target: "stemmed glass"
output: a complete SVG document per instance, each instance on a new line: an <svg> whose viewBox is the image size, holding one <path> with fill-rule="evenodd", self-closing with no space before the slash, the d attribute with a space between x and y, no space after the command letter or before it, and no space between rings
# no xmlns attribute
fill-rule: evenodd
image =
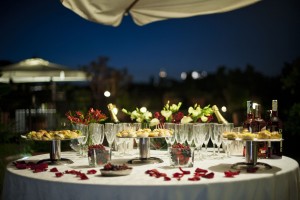
<svg viewBox="0 0 300 200"><path fill-rule="evenodd" d="M222 136L224 129L224 124L215 124L214 126L214 130L212 135L213 137L211 138L214 138L215 143L218 149L218 157L220 157L220 149L222 142L223 137Z"/></svg>
<svg viewBox="0 0 300 200"><path fill-rule="evenodd" d="M87 141L88 137L88 133L89 133L88 129L88 125L82 124L74 124L73 127L74 130L80 130L82 134L82 136L83 136L85 137L81 137L77 138L77 139L79 146L79 155L81 156L85 156L85 149L84 147Z"/></svg>
<svg viewBox="0 0 300 200"><path fill-rule="evenodd" d="M187 134L186 133L184 124L175 124L175 134L176 142L182 144L184 144L186 139Z"/></svg>
<svg viewBox="0 0 300 200"><path fill-rule="evenodd" d="M194 138L193 125L195 124L191 123L187 123L189 124L184 124L184 129L186 136L186 140L187 144L191 147L194 140Z"/></svg>
<svg viewBox="0 0 300 200"><path fill-rule="evenodd" d="M164 123L164 127L172 132L172 135L169 137L165 137L165 139L169 148L170 147L175 143L175 123Z"/></svg>
<svg viewBox="0 0 300 200"><path fill-rule="evenodd" d="M141 129L141 123L137 122L133 123L132 122L132 126L134 130L135 131L139 131L137 130ZM135 137L134 139L136 144L136 154L139 155L139 138Z"/></svg>
<svg viewBox="0 0 300 200"><path fill-rule="evenodd" d="M103 124L95 123L90 123L89 126L89 132L91 139L92 144L102 144L104 139L104 126Z"/></svg>
<svg viewBox="0 0 300 200"><path fill-rule="evenodd" d="M204 135L204 140L203 142L205 146L205 153L207 156L207 149L209 141L211 137L211 132L212 128L211 130L212 124L210 123L205 123L203 128L204 130L203 129Z"/></svg>
<svg viewBox="0 0 300 200"><path fill-rule="evenodd" d="M216 155L215 150L216 140L214 135L215 125L218 123L210 123L209 130L210 139L211 139L213 146L213 152L212 156L215 157Z"/></svg>
<svg viewBox="0 0 300 200"><path fill-rule="evenodd" d="M104 127L106 139L111 150L112 146L112 145L115 139L116 135L117 134L115 130L116 130L116 127L114 123L105 123Z"/></svg>
<svg viewBox="0 0 300 200"><path fill-rule="evenodd" d="M199 156L200 158L201 156L201 152L200 152L202 147L204 138L201 138L201 126L204 124L194 124L193 127L194 142L197 152L198 150Z"/></svg>
<svg viewBox="0 0 300 200"><path fill-rule="evenodd" d="M230 157L231 155L231 151L230 146L232 142L232 140L224 139L223 135L225 134L223 133L228 133L233 131L234 125L233 123L227 123L229 124L224 124L222 135L223 139L222 140L222 146L224 150L227 157Z"/></svg>

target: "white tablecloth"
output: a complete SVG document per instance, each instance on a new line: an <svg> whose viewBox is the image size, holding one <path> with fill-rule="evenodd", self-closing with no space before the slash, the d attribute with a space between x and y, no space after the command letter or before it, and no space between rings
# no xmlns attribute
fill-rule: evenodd
<svg viewBox="0 0 300 200"><path fill-rule="evenodd" d="M72 159L75 164L52 166L50 164L47 172L33 173L30 169L22 170L18 170L12 164L7 166L7 170L5 176L3 191L3 200L53 200L57 199L62 200L73 200L102 199L106 200L115 199L124 199L128 200L132 199L145 200L189 199L190 200L197 199L206 200L220 199L267 200L293 200L300 199L300 187L299 164L294 160L285 156L281 159L274 160L262 159L258 161L270 164L273 169L261 169L254 173L248 173L244 170L238 175L232 178L224 178L224 171L230 170L231 165L237 162L243 162L245 158L236 156L229 158L212 160L196 161L193 168L185 168L193 173L196 168L206 169L210 172L215 172L214 179L207 179L203 178L199 181L190 181L186 180L193 175L185 175L180 181L173 179L170 181L164 181L163 178L154 178L144 173L149 169L156 169L167 174L170 178L174 172L180 172L178 168L171 168L165 152L159 151L151 151L151 156L161 157L165 162L157 164L135 165L131 174L127 176L113 177L102 177L99 168L89 168L87 158L79 158L75 152L63 152L62 157ZM74 175L66 174L59 178L48 170L55 167L61 172L68 170L80 170L85 173L91 169L96 169L98 173L91 175L87 175L89 180L81 180ZM26 160L36 161L50 157L47 153L46 155L33 156ZM118 158L114 157L112 162L119 163L124 163L129 157Z"/></svg>

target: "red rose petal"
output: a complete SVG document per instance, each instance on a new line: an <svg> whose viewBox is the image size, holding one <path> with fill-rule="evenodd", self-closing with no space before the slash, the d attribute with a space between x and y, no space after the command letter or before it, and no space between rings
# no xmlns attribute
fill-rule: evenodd
<svg viewBox="0 0 300 200"><path fill-rule="evenodd" d="M199 181L200 179L200 177L199 176L195 176L191 178L188 178L189 181Z"/></svg>
<svg viewBox="0 0 300 200"><path fill-rule="evenodd" d="M80 174L80 179L83 180L85 180L90 179L83 173Z"/></svg>
<svg viewBox="0 0 300 200"><path fill-rule="evenodd" d="M180 166L179 169L183 174L190 174L191 172L187 170L183 170Z"/></svg>
<svg viewBox="0 0 300 200"><path fill-rule="evenodd" d="M64 175L62 174L64 173L59 172L55 173L55 176L58 177L62 177Z"/></svg>
<svg viewBox="0 0 300 200"><path fill-rule="evenodd" d="M169 177L165 176L164 179L166 181L170 181L172 179Z"/></svg>
<svg viewBox="0 0 300 200"><path fill-rule="evenodd" d="M87 174L96 174L98 172L96 170L92 169L90 170L89 171L88 169Z"/></svg>
<svg viewBox="0 0 300 200"><path fill-rule="evenodd" d="M204 178L210 179L214 178L214 173L212 172L210 173L209 173L205 175L201 176Z"/></svg>
<svg viewBox="0 0 300 200"><path fill-rule="evenodd" d="M198 173L203 173L205 174L209 171L204 169L198 168L196 168L195 172Z"/></svg>
<svg viewBox="0 0 300 200"><path fill-rule="evenodd" d="M51 167L50 172L58 172L58 170L55 166L54 168L52 168Z"/></svg>

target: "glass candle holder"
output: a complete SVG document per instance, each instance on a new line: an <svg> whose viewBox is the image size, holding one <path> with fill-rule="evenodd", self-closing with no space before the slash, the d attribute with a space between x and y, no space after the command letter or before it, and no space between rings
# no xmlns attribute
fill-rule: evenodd
<svg viewBox="0 0 300 200"><path fill-rule="evenodd" d="M193 147L185 148L179 148L169 147L168 149L169 155L170 165L174 167L193 167L194 159L194 149Z"/></svg>
<svg viewBox="0 0 300 200"><path fill-rule="evenodd" d="M90 167L95 167L102 166L109 162L111 159L111 148L107 147L104 148L106 149L94 148L89 148L88 151L88 162Z"/></svg>

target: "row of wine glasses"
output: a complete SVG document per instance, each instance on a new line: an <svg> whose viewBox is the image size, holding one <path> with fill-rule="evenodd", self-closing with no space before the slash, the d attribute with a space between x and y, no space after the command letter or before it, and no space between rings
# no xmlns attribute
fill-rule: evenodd
<svg viewBox="0 0 300 200"><path fill-rule="evenodd" d="M230 141L223 139L223 133L226 131L231 131L233 128L233 123L224 124L212 123L191 123L183 124L165 123L165 128L170 129L174 131L173 137L166 138L166 141L169 147L176 142L182 144L186 142L189 146L195 145L196 150L200 153L200 158L204 157L204 154L208 155L207 149L209 141L211 140L213 144L213 153L209 155L212 158L221 158L220 153L221 155L220 149L222 144L222 149L226 151L226 155L230 157L229 147ZM205 146L205 151L201 154L203 143ZM215 144L217 148L217 154L215 151Z"/></svg>

